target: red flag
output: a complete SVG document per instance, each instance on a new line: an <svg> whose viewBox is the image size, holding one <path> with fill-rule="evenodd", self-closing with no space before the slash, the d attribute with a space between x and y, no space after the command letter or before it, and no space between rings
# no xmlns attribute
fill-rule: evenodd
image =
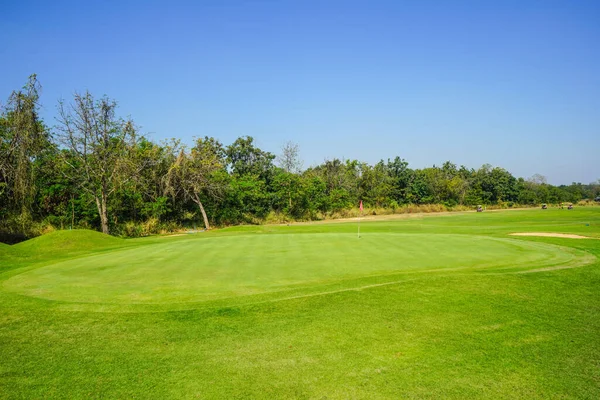
<svg viewBox="0 0 600 400"><path fill-rule="evenodd" d="M363 210L363 203L361 199L360 203L359 208L362 213Z"/></svg>

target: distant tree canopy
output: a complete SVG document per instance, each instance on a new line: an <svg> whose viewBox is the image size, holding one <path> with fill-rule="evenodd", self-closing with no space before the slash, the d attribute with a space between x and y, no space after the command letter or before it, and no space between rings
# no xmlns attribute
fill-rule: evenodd
<svg viewBox="0 0 600 400"><path fill-rule="evenodd" d="M75 94L70 102L58 102L57 126L51 129L39 117L39 96L41 85L33 74L22 89L12 92L0 113L0 232L31 236L50 225L58 228L81 227L99 229L103 232L131 236L184 227L256 223L267 220L273 215L285 220L307 220L324 218L356 207L361 199L367 208L396 208L407 205L439 204L449 208L458 206L495 205L507 206L546 203L575 202L600 196L600 182L552 186L539 174L527 179L517 178L505 169L487 164L476 170L448 162L423 169L411 169L406 161L398 156L372 165L358 160L329 159L318 165L303 169L299 146L292 142L283 143L279 157L259 148L251 136L243 136L226 146L213 137L197 138L190 149L176 139L162 143L156 143L141 135L133 121L119 117L117 103L107 97L96 99L91 93Z"/></svg>

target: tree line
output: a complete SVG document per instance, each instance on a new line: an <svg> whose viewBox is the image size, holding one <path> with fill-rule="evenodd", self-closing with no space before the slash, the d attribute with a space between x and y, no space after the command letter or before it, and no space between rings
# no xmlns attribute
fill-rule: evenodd
<svg viewBox="0 0 600 400"><path fill-rule="evenodd" d="M185 227L201 228L276 220L313 220L345 215L362 201L368 210L393 211L409 205L437 204L444 209L482 205L506 207L544 203L576 202L600 196L600 181L591 184L549 185L541 174L528 179L517 178L503 168L483 165L479 170L455 165L449 161L424 169L413 169L400 157L380 161L373 165L357 160L329 159L318 165L303 169L298 146L292 142L285 143L278 155L259 148L252 137L244 136L227 145L212 137L196 138L190 147L177 138L158 143L144 136L133 120L119 117L117 102L105 96L97 98L88 92L75 94L71 100L58 102L56 122L51 126L41 119L39 112L40 83L33 74L22 89L13 91L0 112L0 231L7 235L33 236L45 227L66 228L85 227L123 236L136 236Z"/></svg>

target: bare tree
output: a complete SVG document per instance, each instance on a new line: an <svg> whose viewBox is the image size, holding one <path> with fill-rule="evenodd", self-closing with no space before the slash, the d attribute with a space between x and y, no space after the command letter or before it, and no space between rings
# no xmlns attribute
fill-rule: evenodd
<svg viewBox="0 0 600 400"><path fill-rule="evenodd" d="M79 187L91 195L95 200L101 222L102 233L109 234L108 201L111 195L123 184L132 179L136 173L131 154L137 142L136 130L131 120L124 120L115 116L116 102L106 97L96 101L88 91L83 94L75 93L73 104L65 104L63 100L59 102L57 121L58 138L67 151L61 153L63 160L70 168L66 169L69 178L78 183Z"/></svg>
<svg viewBox="0 0 600 400"><path fill-rule="evenodd" d="M288 174L296 174L301 171L303 162L299 159L299 148L298 144L288 140L281 148L281 155L277 156L278 165ZM292 195L293 177L288 175L285 180L285 185L288 196L288 206L291 211L292 207Z"/></svg>
<svg viewBox="0 0 600 400"><path fill-rule="evenodd" d="M528 181L535 184L539 185L543 184L547 184L547 178L544 176L540 174L537 173L532 176L533 177L528 178Z"/></svg>
<svg viewBox="0 0 600 400"><path fill-rule="evenodd" d="M299 144L289 141L282 146L281 150L281 154L278 158L278 162L280 166L284 170L289 173L298 173L302 170L303 163L299 156Z"/></svg>

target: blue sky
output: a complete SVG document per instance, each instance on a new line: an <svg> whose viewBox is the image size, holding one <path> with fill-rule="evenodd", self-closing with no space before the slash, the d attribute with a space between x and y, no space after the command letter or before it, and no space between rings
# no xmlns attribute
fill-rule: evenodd
<svg viewBox="0 0 600 400"><path fill-rule="evenodd" d="M21 87L30 73L37 73L43 87L43 117L52 126L57 100L87 89L98 96L105 94L119 102L121 116L130 115L154 141L177 136L190 144L193 136L215 136L227 145L241 135L252 135L262 149L278 154L283 143L290 140L299 144L305 167L334 157L374 162L400 155L415 169L449 161L475 168L487 162L526 178L536 173L546 176L551 184L587 183L600 179L600 2L596 1L265 1L214 1L187 2L168 1L35 2L27 1L3 2L1 7L0 98L4 103L12 90Z"/></svg>

